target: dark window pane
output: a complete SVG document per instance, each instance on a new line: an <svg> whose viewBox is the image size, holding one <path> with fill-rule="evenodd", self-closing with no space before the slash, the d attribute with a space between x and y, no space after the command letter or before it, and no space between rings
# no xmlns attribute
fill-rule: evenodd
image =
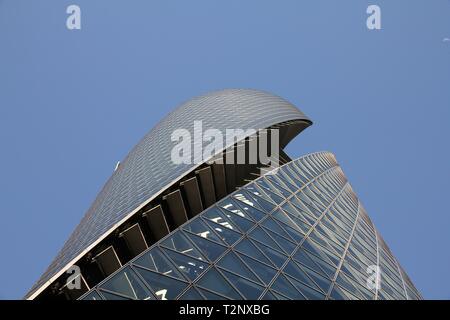
<svg viewBox="0 0 450 320"><path fill-rule="evenodd" d="M275 291L279 292L288 297L295 300L300 300L305 299L291 283L286 279L284 275L280 274L273 284L272 283L271 289L275 290Z"/></svg>
<svg viewBox="0 0 450 320"><path fill-rule="evenodd" d="M142 300L155 299L150 292L136 275L129 267L126 267L104 283L100 285L100 289L105 289L121 295L129 297L131 299Z"/></svg>
<svg viewBox="0 0 450 320"><path fill-rule="evenodd" d="M207 226L203 220L198 217L192 220L187 224L183 226L183 229L191 232L203 238L215 241L222 244L223 243L215 233Z"/></svg>
<svg viewBox="0 0 450 320"><path fill-rule="evenodd" d="M204 298L198 293L196 289L192 288L190 288L178 299L181 300L204 300Z"/></svg>
<svg viewBox="0 0 450 320"><path fill-rule="evenodd" d="M126 297L118 295L104 291L100 290L101 295L107 300L131 300L131 298Z"/></svg>
<svg viewBox="0 0 450 320"><path fill-rule="evenodd" d="M239 259L233 251L231 251L221 259L217 264L217 265L230 271L232 271L246 278L250 279L254 281L259 282L258 278L254 275L252 271Z"/></svg>
<svg viewBox="0 0 450 320"><path fill-rule="evenodd" d="M135 269L143 278L153 291L154 295L161 300L172 300L176 298L186 287L187 283L180 281L174 279L151 271L148 271L139 267L135 267Z"/></svg>
<svg viewBox="0 0 450 320"><path fill-rule="evenodd" d="M213 222L207 220L208 225L215 231L222 241L223 241L229 245L232 245L242 237L242 234L233 231L227 228Z"/></svg>
<svg viewBox="0 0 450 320"><path fill-rule="evenodd" d="M290 261L283 270L283 272L300 281L318 290L320 290L319 286L313 282L311 278L306 274L304 270L303 270L296 264L292 261Z"/></svg>
<svg viewBox="0 0 450 320"><path fill-rule="evenodd" d="M276 267L280 268L288 258L288 257L283 254L280 252L266 246L262 244L255 242L255 244L272 262Z"/></svg>
<svg viewBox="0 0 450 320"><path fill-rule="evenodd" d="M322 300L326 299L324 294L317 291L294 279L287 276L287 277L294 285L307 299L314 300Z"/></svg>
<svg viewBox="0 0 450 320"><path fill-rule="evenodd" d="M228 279L239 291L244 297L245 299L254 300L258 299L261 295L264 289L264 287L263 287L245 279L241 277L226 271L223 271L224 274Z"/></svg>
<svg viewBox="0 0 450 320"><path fill-rule="evenodd" d="M253 259L243 255L239 255L239 256L252 270L266 285L270 283L275 276L277 271L276 270L261 263Z"/></svg>
<svg viewBox="0 0 450 320"><path fill-rule="evenodd" d="M197 288L198 291L208 300L230 300L224 297L213 293L207 290L201 288Z"/></svg>
<svg viewBox="0 0 450 320"><path fill-rule="evenodd" d="M249 237L263 243L268 246L280 250L278 251L283 251L278 245L271 237L267 235L267 233L260 228L258 227L255 228L249 233Z"/></svg>
<svg viewBox="0 0 450 320"><path fill-rule="evenodd" d="M102 300L102 297L95 291L93 291L91 292L82 298L82 300Z"/></svg>
<svg viewBox="0 0 450 320"><path fill-rule="evenodd" d="M223 277L215 268L211 268L208 272L197 281L197 285L202 287L213 291L223 295L232 299L242 299L242 298Z"/></svg>
<svg viewBox="0 0 450 320"><path fill-rule="evenodd" d="M189 238L200 250L210 261L215 261L226 249L226 248L215 243L194 235L192 234L186 234Z"/></svg>
<svg viewBox="0 0 450 320"><path fill-rule="evenodd" d="M266 263L271 266L271 263L250 240L245 238L237 244L235 248L236 250L265 263Z"/></svg>
<svg viewBox="0 0 450 320"><path fill-rule="evenodd" d="M163 255L160 249L156 247L147 252L139 258L131 263L157 272L184 280L183 276L179 273L175 266Z"/></svg>
<svg viewBox="0 0 450 320"><path fill-rule="evenodd" d="M229 215L224 215L223 211L216 207L213 207L202 213L202 217L207 220L209 220L229 229L239 232L239 229L235 226L233 221L229 218Z"/></svg>
<svg viewBox="0 0 450 320"><path fill-rule="evenodd" d="M178 268L178 270L186 276L192 281L194 280L207 268L208 264L192 258L188 256L177 253L168 249L163 249L164 253L165 252Z"/></svg>
<svg viewBox="0 0 450 320"><path fill-rule="evenodd" d="M160 244L168 248L176 250L176 251L190 256L201 260L205 260L204 256L200 253L186 237L181 231L177 231L168 238L162 241Z"/></svg>

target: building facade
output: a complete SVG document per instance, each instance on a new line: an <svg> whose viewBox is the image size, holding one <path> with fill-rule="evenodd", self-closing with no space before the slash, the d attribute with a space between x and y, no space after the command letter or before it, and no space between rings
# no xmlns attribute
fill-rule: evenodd
<svg viewBox="0 0 450 320"><path fill-rule="evenodd" d="M118 299L185 299L190 300L221 299L422 299L420 295L373 225L333 155L327 152L314 153L292 160L283 150L290 140L312 123L304 114L284 99L264 92L252 90L223 90L195 98L180 106L148 133L116 169L81 222L53 262L27 295L26 299L83 299L87 300ZM256 134L244 134L223 146L214 156L221 159L223 163L198 162L174 164L170 157L173 143L170 139L172 132L179 128L192 128L194 121L203 121L203 129L256 128ZM267 143L270 155L278 158L280 167L274 168L260 161L252 163L226 160L231 152L233 160L241 149L248 159L252 140L261 148L262 131L276 130L277 145L271 144L276 137L270 133Z"/></svg>

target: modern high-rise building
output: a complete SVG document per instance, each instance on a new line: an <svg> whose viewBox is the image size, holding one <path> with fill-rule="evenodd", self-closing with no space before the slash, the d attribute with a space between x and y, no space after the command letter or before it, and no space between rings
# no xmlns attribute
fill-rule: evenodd
<svg viewBox="0 0 450 320"><path fill-rule="evenodd" d="M117 166L90 208L55 259L27 295L26 299L84 299L88 300L119 299L422 299L420 294L378 233L332 154L328 152L311 153L293 161L283 150L289 141L312 123L304 114L284 99L264 92L252 90L223 90L195 98L181 105L153 128ZM244 130L234 138L220 141L220 134L231 128ZM279 161L279 168L262 159L261 154ZM181 150L174 148L182 139L188 147ZM205 157L205 151L208 144L213 147ZM243 154L246 161L238 161Z"/></svg>

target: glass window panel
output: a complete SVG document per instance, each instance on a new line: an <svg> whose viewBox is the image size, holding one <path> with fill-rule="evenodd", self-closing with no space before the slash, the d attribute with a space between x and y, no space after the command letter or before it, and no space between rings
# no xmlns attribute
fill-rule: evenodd
<svg viewBox="0 0 450 320"><path fill-rule="evenodd" d="M221 244L223 243L219 238L205 223L202 219L198 217L193 219L187 224L183 226L183 229L191 232L203 238L215 241Z"/></svg>
<svg viewBox="0 0 450 320"><path fill-rule="evenodd" d="M324 294L311 288L303 283L296 280L288 276L287 277L293 284L307 299L312 300L323 300L327 297Z"/></svg>
<svg viewBox="0 0 450 320"><path fill-rule="evenodd" d="M339 287L335 285L332 291L331 290L330 298L334 299L335 300L348 300L348 298L345 294Z"/></svg>
<svg viewBox="0 0 450 320"><path fill-rule="evenodd" d="M283 211L279 209L272 213L273 217L285 225L300 233L304 233L300 227L298 226L298 222L299 223L303 224L302 221L297 220L293 220L288 214ZM305 220L304 224L306 224ZM295 222L298 221L297 223Z"/></svg>
<svg viewBox="0 0 450 320"><path fill-rule="evenodd" d="M186 234L189 238L200 250L209 260L214 262L226 249L226 248L220 245L213 242L192 234Z"/></svg>
<svg viewBox="0 0 450 320"><path fill-rule="evenodd" d="M247 280L232 273L225 271L223 271L223 273L228 279L239 291L244 297L245 299L254 300L258 299L261 295L264 289L265 288L257 284Z"/></svg>
<svg viewBox="0 0 450 320"><path fill-rule="evenodd" d="M101 295L107 300L131 300L131 298L126 297L111 293L101 290L100 291Z"/></svg>
<svg viewBox="0 0 450 320"><path fill-rule="evenodd" d="M82 300L100 300L104 299L95 291L93 291L83 297Z"/></svg>
<svg viewBox="0 0 450 320"><path fill-rule="evenodd" d="M296 249L296 245L288 240L271 231L266 229L266 231L278 244L288 255L291 255L294 250Z"/></svg>
<svg viewBox="0 0 450 320"><path fill-rule="evenodd" d="M291 261L284 267L283 272L300 281L318 290L320 290L319 286L315 284L307 274L296 264L292 261Z"/></svg>
<svg viewBox="0 0 450 320"><path fill-rule="evenodd" d="M276 274L276 270L261 263L249 257L239 254L239 256L252 270L266 285L270 283Z"/></svg>
<svg viewBox="0 0 450 320"><path fill-rule="evenodd" d="M168 259L163 255L160 249L156 247L152 249L146 253L136 260L132 262L133 265L137 265L160 273L181 279L185 280L184 279L173 264L172 265Z"/></svg>
<svg viewBox="0 0 450 320"><path fill-rule="evenodd" d="M273 291L269 291L276 297L277 300L292 300L284 296L279 293Z"/></svg>
<svg viewBox="0 0 450 320"><path fill-rule="evenodd" d="M285 230L278 225L273 219L269 217L270 218L265 219L261 224L268 229L284 237L289 240L294 241Z"/></svg>
<svg viewBox="0 0 450 320"><path fill-rule="evenodd" d="M303 265L305 265L313 269L317 268L316 264L311 259L309 255L302 249L300 249L294 254L293 259L299 262Z"/></svg>
<svg viewBox="0 0 450 320"><path fill-rule="evenodd" d="M245 188L249 191L248 193L253 200L255 202L264 210L262 211L270 212L275 208L275 204L274 204L270 201L264 199L262 194L253 187L249 186Z"/></svg>
<svg viewBox="0 0 450 320"><path fill-rule="evenodd" d="M201 260L194 259L188 256L177 253L168 249L162 249L165 253L173 262L177 266L179 271L189 278L192 281L196 279L203 271L205 271L209 264L199 261Z"/></svg>
<svg viewBox="0 0 450 320"><path fill-rule="evenodd" d="M322 290L325 293L327 293L331 285L331 281L307 268L304 268L304 269L307 273Z"/></svg>
<svg viewBox="0 0 450 320"><path fill-rule="evenodd" d="M242 237L242 235L223 226L207 220L208 225L215 231L222 241L223 241L229 245L232 245Z"/></svg>
<svg viewBox="0 0 450 320"><path fill-rule="evenodd" d="M220 208L226 212L230 212L233 213L238 216L252 220L252 216L251 216L246 212L242 210L242 206L240 206L240 201L234 201L233 199L229 198L225 198L225 199L221 201L218 205Z"/></svg>
<svg viewBox="0 0 450 320"><path fill-rule="evenodd" d="M281 293L289 298L296 300L298 300L305 299L301 293L286 279L284 275L280 274L273 284L272 283L271 289Z"/></svg>
<svg viewBox="0 0 450 320"><path fill-rule="evenodd" d="M129 297L130 299L141 300L155 299L150 292L136 275L129 267L125 267L125 268L108 280L100 285L100 289L105 289L112 292Z"/></svg>
<svg viewBox="0 0 450 320"><path fill-rule="evenodd" d="M271 265L271 263L260 251L249 239L244 238L243 240L239 242L239 243L235 248L236 250L265 263L269 265Z"/></svg>
<svg viewBox="0 0 450 320"><path fill-rule="evenodd" d="M242 217L242 216L223 209L223 214L229 219L234 222L235 225L243 232L247 232L250 228L254 226L254 222L248 219L252 219L244 210L245 214L244 215L248 217L246 218Z"/></svg>
<svg viewBox="0 0 450 320"><path fill-rule="evenodd" d="M134 267L135 271L139 273L150 287L155 295L159 300L172 300L176 298L186 287L187 283L156 273L139 267Z"/></svg>
<svg viewBox="0 0 450 320"><path fill-rule="evenodd" d="M217 264L220 267L228 270L238 274L242 276L257 282L261 282L259 280L253 273L236 255L233 251L231 251L223 257Z"/></svg>
<svg viewBox="0 0 450 320"><path fill-rule="evenodd" d="M276 296L272 293L269 291L268 290L261 300L277 300Z"/></svg>
<svg viewBox="0 0 450 320"><path fill-rule="evenodd" d="M191 287L191 288L186 291L179 299L180 300L204 300L204 298L200 295L196 289Z"/></svg>
<svg viewBox="0 0 450 320"><path fill-rule="evenodd" d="M285 199L271 191L260 187L261 188L261 192L264 192L274 203L279 204L286 200Z"/></svg>
<svg viewBox="0 0 450 320"><path fill-rule="evenodd" d="M197 289L206 299L207 300L228 300L228 299L224 297L213 293L207 290L201 288L197 288Z"/></svg>
<svg viewBox="0 0 450 320"><path fill-rule="evenodd" d="M256 208L260 210L263 210L263 208L259 206L259 204L258 203L254 201L253 197L252 197L245 191L241 189L238 192L234 193L233 198L237 200L238 200L239 204L243 202L246 206L250 206Z"/></svg>
<svg viewBox="0 0 450 320"><path fill-rule="evenodd" d="M252 220L257 221L259 221L263 219L263 218L268 214L260 210L241 202L236 201L238 202L235 203L239 204L240 208L242 208L243 212L252 218Z"/></svg>
<svg viewBox="0 0 450 320"><path fill-rule="evenodd" d="M208 272L197 281L197 285L213 291L223 295L232 299L236 299L240 300L242 298L237 292L225 279L215 268L211 268Z"/></svg>
<svg viewBox="0 0 450 320"><path fill-rule="evenodd" d="M265 253L267 257L271 260L276 267L281 268L281 267L285 262L288 258L287 256L262 244L255 242L255 244L259 249Z"/></svg>
<svg viewBox="0 0 450 320"><path fill-rule="evenodd" d="M213 207L208 210L202 213L202 217L205 219L209 220L229 229L239 232L239 229L235 226L233 221L229 217L233 214L226 215L225 216L223 211L216 207Z"/></svg>
<svg viewBox="0 0 450 320"><path fill-rule="evenodd" d="M174 234L162 241L160 245L168 248L173 249L179 252L201 260L205 260L204 256L200 252L186 237L181 231L175 231Z"/></svg>
<svg viewBox="0 0 450 320"><path fill-rule="evenodd" d="M276 197L280 199L289 197L292 193L292 192L287 190L283 187L274 179L267 176L266 177L268 181L269 179L270 183L264 181L264 177L263 179L259 179L257 183L264 191L268 191L267 195L271 196L269 193L275 194Z"/></svg>
<svg viewBox="0 0 450 320"><path fill-rule="evenodd" d="M265 244L270 247L272 247L279 250L279 251L283 251L278 245L264 230L259 227L254 228L249 234L249 237Z"/></svg>

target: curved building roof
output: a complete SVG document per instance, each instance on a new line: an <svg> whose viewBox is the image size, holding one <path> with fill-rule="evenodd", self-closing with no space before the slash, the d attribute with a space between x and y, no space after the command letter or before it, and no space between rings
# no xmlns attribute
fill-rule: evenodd
<svg viewBox="0 0 450 320"><path fill-rule="evenodd" d="M238 89L228 89L207 94L188 101L177 108L155 126L130 152L106 183L89 209L79 224L51 264L27 295L28 298L33 298L43 290L63 272L129 217L158 195L169 186L194 169L199 164L174 164L171 160L171 150L175 143L171 141L171 134L176 129L182 128L193 132L193 122L203 120L203 131L211 127L225 132L225 128L262 129L284 122L298 120L311 123L309 119L293 105L280 97L262 91Z"/></svg>

